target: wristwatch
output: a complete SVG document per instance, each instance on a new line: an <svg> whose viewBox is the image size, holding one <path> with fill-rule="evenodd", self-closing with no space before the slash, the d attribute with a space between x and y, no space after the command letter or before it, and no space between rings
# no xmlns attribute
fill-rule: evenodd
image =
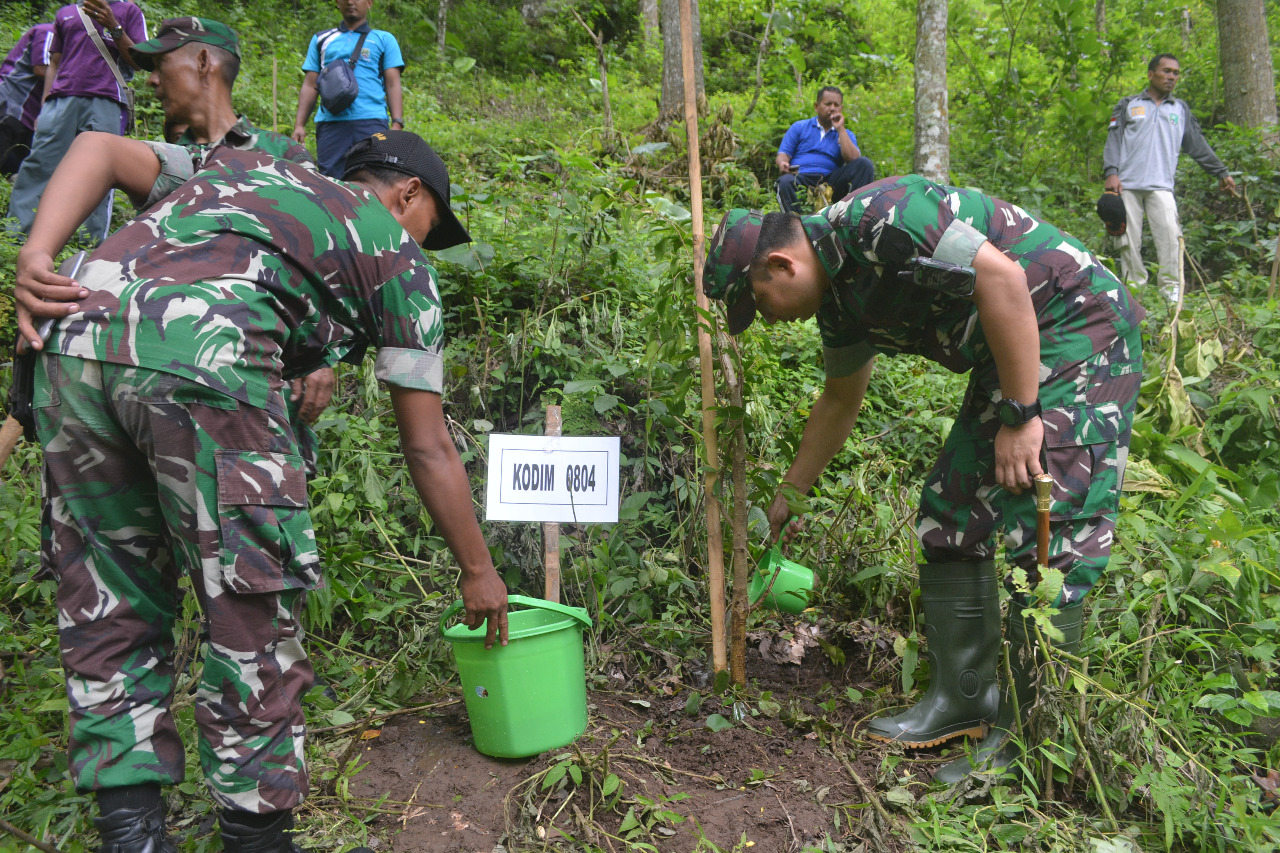
<svg viewBox="0 0 1280 853"><path fill-rule="evenodd" d="M1020 426L1041 415L1042 409L1041 404L1038 399L1032 403L1024 405L1012 398L1003 398L996 405L997 416L1000 423L1006 426Z"/></svg>
<svg viewBox="0 0 1280 853"><path fill-rule="evenodd" d="M405 125L403 118L391 117L388 123L396 123L400 125L403 130Z"/></svg>

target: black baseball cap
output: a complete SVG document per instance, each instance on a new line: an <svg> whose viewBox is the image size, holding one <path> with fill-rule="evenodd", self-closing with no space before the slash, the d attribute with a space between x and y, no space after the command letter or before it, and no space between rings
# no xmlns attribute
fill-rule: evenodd
<svg viewBox="0 0 1280 853"><path fill-rule="evenodd" d="M450 204L450 184L447 167L433 149L419 135L406 131L390 130L379 132L354 144L347 152L344 180L364 168L381 168L400 172L420 179L434 194L438 201L439 221L423 241L422 247L429 250L441 250L472 241L471 237L452 211Z"/></svg>
<svg viewBox="0 0 1280 853"><path fill-rule="evenodd" d="M1097 201L1097 212L1106 227L1107 233L1114 236L1120 236L1125 233L1127 225L1126 210L1122 199L1119 193L1112 191L1105 191Z"/></svg>

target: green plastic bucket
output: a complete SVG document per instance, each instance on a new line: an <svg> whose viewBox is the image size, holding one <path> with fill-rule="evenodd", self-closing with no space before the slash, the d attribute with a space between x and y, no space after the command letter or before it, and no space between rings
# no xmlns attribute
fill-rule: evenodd
<svg viewBox="0 0 1280 853"><path fill-rule="evenodd" d="M445 622L463 609L462 601L455 602L440 616L441 633L453 647L476 749L486 755L505 758L526 757L569 744L587 729L587 713L582 630L592 624L585 609L512 594L508 602L528 609L508 610L508 645L484 649L486 625L472 631L460 623L446 628Z"/></svg>
<svg viewBox="0 0 1280 853"><path fill-rule="evenodd" d="M810 569L783 557L777 546L772 546L764 554L748 586L748 601L753 605L763 598L762 604L786 613L799 614L808 606L814 585L814 572Z"/></svg>

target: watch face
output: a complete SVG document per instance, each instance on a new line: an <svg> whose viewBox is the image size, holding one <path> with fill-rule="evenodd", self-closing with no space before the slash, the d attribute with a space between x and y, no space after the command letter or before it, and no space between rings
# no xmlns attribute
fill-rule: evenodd
<svg viewBox="0 0 1280 853"><path fill-rule="evenodd" d="M997 405L997 415L999 420L1003 425L1010 426L1017 426L1026 422L1024 407L1015 400L1007 399L1003 399Z"/></svg>

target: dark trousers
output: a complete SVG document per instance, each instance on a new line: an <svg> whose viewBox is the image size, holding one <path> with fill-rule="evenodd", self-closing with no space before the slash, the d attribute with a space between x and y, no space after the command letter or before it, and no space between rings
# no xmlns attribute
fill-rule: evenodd
<svg viewBox="0 0 1280 853"><path fill-rule="evenodd" d="M824 181L832 187L832 200L835 201L872 182L876 176L873 162L868 157L860 157L850 161L845 162L833 172L826 174L816 172L795 174L789 173L782 175L777 182L777 196L782 212L795 212L799 186L812 187Z"/></svg>
<svg viewBox="0 0 1280 853"><path fill-rule="evenodd" d="M6 116L0 120L0 176L9 177L16 173L29 152L34 131L27 128L17 119L11 116Z"/></svg>
<svg viewBox="0 0 1280 853"><path fill-rule="evenodd" d="M325 121L316 123L317 162L321 173L331 178L342 179L344 175L346 155L351 146L377 132L386 132L390 127L387 119L363 119L348 121Z"/></svg>

